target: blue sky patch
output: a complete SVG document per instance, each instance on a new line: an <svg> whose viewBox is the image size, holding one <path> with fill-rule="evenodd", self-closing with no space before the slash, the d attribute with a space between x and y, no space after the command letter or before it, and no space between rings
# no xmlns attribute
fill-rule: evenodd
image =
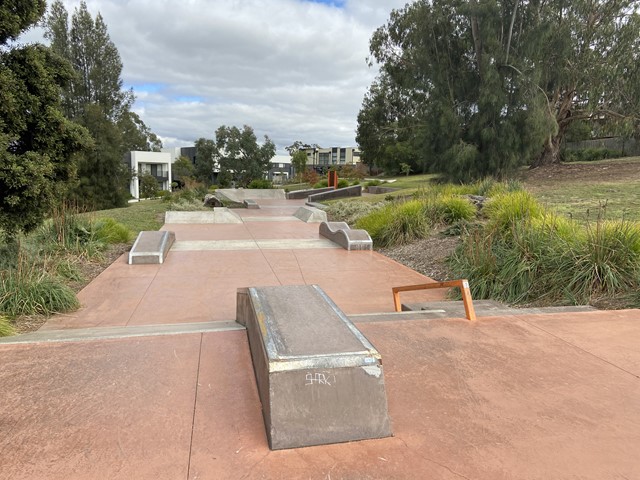
<svg viewBox="0 0 640 480"><path fill-rule="evenodd" d="M203 98L198 96L173 96L172 99L178 102L185 103L201 103L203 102Z"/></svg>
<svg viewBox="0 0 640 480"><path fill-rule="evenodd" d="M303 0L312 3L316 3L323 4L340 8L344 7L346 0Z"/></svg>
<svg viewBox="0 0 640 480"><path fill-rule="evenodd" d="M135 92L157 93L158 92L166 87L166 85L159 83L143 83L139 84L126 85L126 88L133 88Z"/></svg>

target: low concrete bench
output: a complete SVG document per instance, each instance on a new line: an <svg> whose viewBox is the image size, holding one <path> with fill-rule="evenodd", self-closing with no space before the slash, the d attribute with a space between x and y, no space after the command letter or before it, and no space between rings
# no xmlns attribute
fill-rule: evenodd
<svg viewBox="0 0 640 480"><path fill-rule="evenodd" d="M258 203L255 200L251 199L245 199L243 202L244 207L248 209L260 209L260 207Z"/></svg>
<svg viewBox="0 0 640 480"><path fill-rule="evenodd" d="M351 229L347 223L343 222L321 222L319 230L319 234L348 250L372 250L373 243L371 238L366 230L357 230Z"/></svg>
<svg viewBox="0 0 640 480"><path fill-rule="evenodd" d="M388 415L381 356L344 314L318 286L298 286L254 287L238 290L237 321L246 326L269 445L273 450L391 436L391 428Z"/></svg>
<svg viewBox="0 0 640 480"><path fill-rule="evenodd" d="M133 245L129 253L128 264L162 264L168 252L175 240L175 236L174 232L166 231L141 231Z"/></svg>

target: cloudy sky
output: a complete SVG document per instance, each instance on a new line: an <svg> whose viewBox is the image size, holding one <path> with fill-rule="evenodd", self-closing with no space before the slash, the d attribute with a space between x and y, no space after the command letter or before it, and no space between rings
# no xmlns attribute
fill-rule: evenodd
<svg viewBox="0 0 640 480"><path fill-rule="evenodd" d="M133 87L137 98L135 109L150 128L161 137L165 146L187 146L200 137L213 138L215 129L221 125L252 125L259 137L266 134L275 142L279 153L296 140L327 146L355 146L356 117L364 95L377 70L367 67L368 43L373 30L385 23L392 9L404 7L406 0L86 0L90 14L101 13L124 64L123 79L126 86ZM70 14L80 1L63 0ZM36 30L28 33L23 40L36 40L41 33Z"/></svg>

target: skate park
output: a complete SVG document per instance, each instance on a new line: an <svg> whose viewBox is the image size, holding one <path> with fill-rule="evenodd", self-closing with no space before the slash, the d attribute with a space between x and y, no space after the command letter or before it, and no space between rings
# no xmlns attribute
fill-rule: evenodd
<svg viewBox="0 0 640 480"><path fill-rule="evenodd" d="M410 311L396 312L392 288L432 282L428 278L370 249L348 249L320 233L322 222L312 215L296 216L307 200L252 196L249 208L215 211L210 215L169 215L162 230L175 236L160 263L131 264L124 254L79 294L83 308L71 314L52 317L38 332L0 340L2 399L1 478L323 478L489 478L634 478L640 475L640 465L634 455L640 438L640 331L638 310L601 311L588 308L516 309L485 301L474 301L476 320L467 319L461 302L449 301L443 289L401 292L402 302ZM341 326L351 324L375 351L384 379L387 412L388 428L364 439L330 441L307 445L298 428L294 435L301 446L270 447L271 434L264 415L265 401L246 322L239 321L239 295L251 290L255 298L275 292L276 304L291 308L267 310L312 324L315 310L305 296L314 285L323 292ZM313 351L318 344L338 344L345 330L310 329L295 343ZM309 418L310 433L337 428L328 408L318 418ZM359 414L357 401L348 415L335 410L342 423ZM338 379L330 378L309 387L333 387Z"/></svg>

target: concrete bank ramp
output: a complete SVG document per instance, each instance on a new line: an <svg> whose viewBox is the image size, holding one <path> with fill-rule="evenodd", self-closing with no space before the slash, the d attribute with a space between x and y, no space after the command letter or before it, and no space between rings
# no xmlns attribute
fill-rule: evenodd
<svg viewBox="0 0 640 480"><path fill-rule="evenodd" d="M165 214L165 224L239 224L243 222L239 215L227 208L223 207L216 207L209 211L167 211Z"/></svg>
<svg viewBox="0 0 640 480"><path fill-rule="evenodd" d="M302 206L294 213L294 217L295 217L307 223L316 223L327 222L327 215L324 211L314 207L308 206Z"/></svg>
<svg viewBox="0 0 640 480"><path fill-rule="evenodd" d="M214 194L222 201L228 201L241 204L248 199L258 200L263 199L275 200L280 199L286 199L286 197L284 189L217 189Z"/></svg>
<svg viewBox="0 0 640 480"><path fill-rule="evenodd" d="M373 243L371 238L366 230L352 230L346 222L321 222L319 230L320 235L330 240L348 250L372 250Z"/></svg>
<svg viewBox="0 0 640 480"><path fill-rule="evenodd" d="M168 252L175 240L175 236L174 232L168 231L141 231L133 245L129 253L128 264L162 264Z"/></svg>
<svg viewBox="0 0 640 480"><path fill-rule="evenodd" d="M274 450L386 437L391 435L381 355L326 294L316 285L255 287L237 290L237 322L246 326L269 445Z"/></svg>

